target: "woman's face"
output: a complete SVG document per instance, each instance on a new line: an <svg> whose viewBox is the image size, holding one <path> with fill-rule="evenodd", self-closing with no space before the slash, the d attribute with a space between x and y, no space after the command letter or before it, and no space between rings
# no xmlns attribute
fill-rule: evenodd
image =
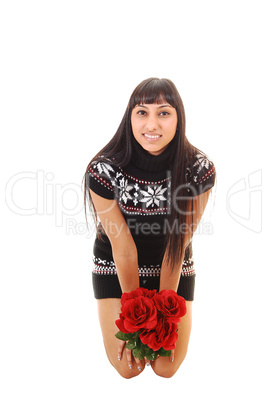
<svg viewBox="0 0 267 402"><path fill-rule="evenodd" d="M148 152L153 155L160 155L166 148L175 135L178 121L176 109L166 102L161 104L144 104L136 105L132 111L131 118L131 122L133 134L138 143Z"/></svg>

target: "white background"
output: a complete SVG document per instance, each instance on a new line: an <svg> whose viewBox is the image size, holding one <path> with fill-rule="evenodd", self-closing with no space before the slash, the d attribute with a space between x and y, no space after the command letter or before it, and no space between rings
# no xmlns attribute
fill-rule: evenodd
<svg viewBox="0 0 267 402"><path fill-rule="evenodd" d="M266 199L264 162L266 158L264 142L267 133L266 114L266 2L257 0L251 1L139 1L14 1L1 1L0 17L1 63L1 228L0 335L1 401L87 401L94 398L102 400L161 400L166 396L189 402L202 400L206 402L248 400L265 401L266 342L265 307L266 269L264 235L266 240L263 205ZM209 155L217 167L217 188L214 207L208 208L200 228L210 227L211 231L195 234L194 253L197 276L192 333L187 357L177 374L170 379L157 378L149 368L137 378L126 380L119 376L107 360L102 343L91 282L93 230L86 231L83 204L82 180L89 160L111 137L119 125L131 93L139 81L152 76L171 78L176 85L184 102L187 119L187 135L191 142Z"/></svg>

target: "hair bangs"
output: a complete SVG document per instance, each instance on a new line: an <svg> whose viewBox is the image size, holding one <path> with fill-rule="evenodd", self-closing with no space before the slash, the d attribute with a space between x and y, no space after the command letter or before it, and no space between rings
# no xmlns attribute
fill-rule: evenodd
<svg viewBox="0 0 267 402"><path fill-rule="evenodd" d="M132 95L131 104L131 110L137 105L144 104L157 104L168 103L174 107L175 107L175 98L172 89L167 80L163 79L153 78L155 79L149 79L142 82L136 89Z"/></svg>

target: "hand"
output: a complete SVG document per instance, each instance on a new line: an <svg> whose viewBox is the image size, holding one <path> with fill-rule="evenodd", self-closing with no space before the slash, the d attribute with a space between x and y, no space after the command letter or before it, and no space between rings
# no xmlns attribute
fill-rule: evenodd
<svg viewBox="0 0 267 402"><path fill-rule="evenodd" d="M175 349L173 350L171 350L171 354L170 359L171 362L174 362L174 359Z"/></svg>
<svg viewBox="0 0 267 402"><path fill-rule="evenodd" d="M132 352L131 350L126 348L126 342L124 341L118 340L118 360L121 360L122 358L123 349L125 348L126 358L128 365L129 369L132 369L133 366L132 361ZM133 356L134 359L137 365L138 370L141 371L142 369L139 359Z"/></svg>
<svg viewBox="0 0 267 402"><path fill-rule="evenodd" d="M129 369L132 369L132 352L131 350L126 348L126 342L124 341L118 340L118 360L121 360L122 358L123 349L125 348L126 354L126 358L128 365ZM137 365L138 370L140 371L142 370L141 366L140 361L138 358L134 358L135 361ZM175 349L173 350L171 350L170 362L174 362L174 359ZM145 357L144 359L147 366L151 364L149 360ZM160 358L159 354L156 359Z"/></svg>
<svg viewBox="0 0 267 402"><path fill-rule="evenodd" d="M171 350L171 354L169 360L170 358L170 362L174 362L174 359L175 349L173 350ZM145 362L148 367L151 363L150 360L148 360L145 356L144 360L145 358ZM156 361L159 357L160 359L160 355L159 354L156 358Z"/></svg>

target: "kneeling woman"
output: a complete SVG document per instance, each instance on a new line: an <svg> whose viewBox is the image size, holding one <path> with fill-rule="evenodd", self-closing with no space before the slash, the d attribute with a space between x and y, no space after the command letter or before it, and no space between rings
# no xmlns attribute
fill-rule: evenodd
<svg viewBox="0 0 267 402"><path fill-rule="evenodd" d="M119 316L121 308L120 298L123 292L129 292L139 287L158 290L172 289L186 300L187 313L181 320L178 327L178 340L170 357L160 357L150 364L155 373L164 377L171 377L178 369L186 355L191 331L192 311L192 302L194 298L195 276L192 251L192 237L202 216L215 181L215 165L205 154L190 143L185 135L185 113L181 98L174 84L168 79L151 78L141 82L133 92L118 130L108 144L91 160L86 169L85 192L85 211L87 197L96 220L97 230L93 254L94 266L92 274L94 294L98 304L99 317L106 353L111 363L124 378L131 378L141 373L148 362L134 358L130 350L125 347L125 342L119 340L114 336L118 330L115 323Z"/></svg>

